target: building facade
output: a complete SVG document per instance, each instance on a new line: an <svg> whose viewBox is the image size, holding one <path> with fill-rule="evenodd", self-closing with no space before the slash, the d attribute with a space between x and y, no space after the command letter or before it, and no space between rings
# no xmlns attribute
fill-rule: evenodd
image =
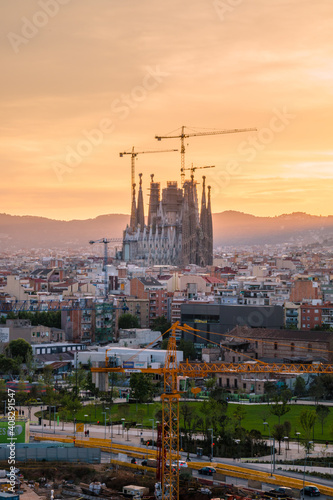
<svg viewBox="0 0 333 500"><path fill-rule="evenodd" d="M197 185L192 174L191 180L185 181L183 187L179 188L176 181L169 181L161 193L160 183L153 181L155 176L151 175L149 207L147 225L145 223L142 184L142 177L140 173L138 200L136 204L135 183L132 188L132 202L130 224L124 231L123 240L123 257L124 261L138 262L144 265L153 265L160 264L179 265L196 264L202 266L211 265L213 260L213 235L211 205L210 185L207 189L207 202L206 195L205 177L203 177L203 184L200 214L199 209L197 190Z"/></svg>

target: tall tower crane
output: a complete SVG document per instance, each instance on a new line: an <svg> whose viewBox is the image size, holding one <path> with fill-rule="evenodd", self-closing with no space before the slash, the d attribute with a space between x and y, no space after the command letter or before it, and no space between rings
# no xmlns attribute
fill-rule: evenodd
<svg viewBox="0 0 333 500"><path fill-rule="evenodd" d="M181 184L184 185L185 175L185 143L184 139L187 138L197 136L203 136L223 134L237 133L251 131L256 131L256 128L234 129L216 131L204 132L199 132L185 133L185 126L181 126L181 133L177 135L157 136L156 134L155 138L159 141L163 139L172 138L180 138L181 142Z"/></svg>
<svg viewBox="0 0 333 500"><path fill-rule="evenodd" d="M144 368L137 370L143 373L158 374L164 377L164 392L161 397L162 403L162 465L161 469L162 475L162 483L161 488L162 500L179 500L179 466L175 472L172 463L179 458L179 406L180 394L178 386L178 377L204 378L210 374L225 373L233 374L238 373L275 373L292 375L304 373L324 373L333 374L333 364L269 364L258 361L254 363L191 363L187 361L178 365L177 361L176 340L176 331L180 329L187 332L196 330L186 325L180 326L177 321L171 328L164 367L158 368ZM105 373L114 372L125 373L127 369L120 367L112 368L108 366L109 362L106 349L105 367L92 367L91 372L96 373Z"/></svg>
<svg viewBox="0 0 333 500"><path fill-rule="evenodd" d="M131 151L125 152L120 152L119 155L121 157L128 154L131 155L131 185L132 189L135 182L135 158L136 158L138 154L156 153L165 152L174 152L179 150L177 149L162 150L146 151L135 151L134 146L133 146Z"/></svg>
<svg viewBox="0 0 333 500"><path fill-rule="evenodd" d="M103 270L104 274L105 294L105 299L109 298L108 297L108 278L107 271L108 251L108 243L116 241L123 241L117 238L108 239L106 238L101 238L103 239L95 240L90 240L89 242L91 245L97 243L103 243L104 245L104 249Z"/></svg>

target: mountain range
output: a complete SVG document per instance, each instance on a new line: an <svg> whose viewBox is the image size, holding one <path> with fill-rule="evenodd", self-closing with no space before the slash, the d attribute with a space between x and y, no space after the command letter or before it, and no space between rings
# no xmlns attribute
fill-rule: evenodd
<svg viewBox="0 0 333 500"><path fill-rule="evenodd" d="M304 245L319 246L323 244L333 245L333 216L315 216L300 212L271 217L260 217L236 211L227 211L213 214L214 242L214 247L220 246L293 243L300 243ZM34 216L16 216L5 214L0 214L0 251L39 248L75 249L89 247L89 241L104 238L110 238L121 239L122 233L129 221L129 215L121 214L114 214L102 215L92 219L63 221ZM121 246L121 242L115 242L115 246Z"/></svg>

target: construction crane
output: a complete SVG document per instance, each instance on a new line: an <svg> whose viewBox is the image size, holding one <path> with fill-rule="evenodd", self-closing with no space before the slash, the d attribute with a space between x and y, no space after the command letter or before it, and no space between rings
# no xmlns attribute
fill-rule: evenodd
<svg viewBox="0 0 333 500"><path fill-rule="evenodd" d="M103 238L102 239L96 240L90 240L89 242L91 245L97 243L103 243L104 245L104 249L103 270L104 274L105 292L105 299L109 298L108 297L108 276L107 271L108 251L108 243L109 243L113 241L117 241L119 240L115 238L111 239Z"/></svg>
<svg viewBox="0 0 333 500"><path fill-rule="evenodd" d="M131 185L132 189L135 184L135 158L136 158L138 154L156 153L169 152L174 152L179 150L177 149L162 150L144 151L135 151L133 146L131 151L127 152L120 152L119 155L121 157L128 154L131 155Z"/></svg>
<svg viewBox="0 0 333 500"><path fill-rule="evenodd" d="M225 373L271 373L287 374L318 373L322 374L326 373L333 374L333 364L267 364L257 360L253 363L193 363L185 362L178 365L177 360L176 331L180 329L189 332L194 330L186 325L183 327L177 322L172 325L168 343L165 364L163 368L141 368L136 371L143 373L158 374L164 377L164 391L161 397L162 405L162 447L160 454L162 463L161 470L161 500L179 500L179 467L174 468L172 464L174 459L179 460L179 405L180 395L178 384L178 377L203 378L210 374ZM126 373L126 369L122 367L110 368L106 349L105 358L105 367L92 367L91 371L97 373L119 372Z"/></svg>
<svg viewBox="0 0 333 500"><path fill-rule="evenodd" d="M159 141L163 139L174 138L180 138L181 142L181 183L183 186L185 179L185 143L184 139L187 138L197 136L204 136L224 134L237 133L243 132L256 131L256 128L235 129L215 131L205 132L199 132L185 133L185 126L181 126L181 133L177 135L157 136L156 134L155 138Z"/></svg>
<svg viewBox="0 0 333 500"><path fill-rule="evenodd" d="M192 163L192 166L189 168L184 168L185 172L186 170L190 170L192 175L194 175L195 170L200 169L215 168L215 165L206 166L198 167L194 167Z"/></svg>

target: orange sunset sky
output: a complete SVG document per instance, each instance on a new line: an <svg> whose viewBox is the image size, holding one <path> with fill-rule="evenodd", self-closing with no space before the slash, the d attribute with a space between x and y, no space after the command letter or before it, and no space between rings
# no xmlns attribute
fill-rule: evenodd
<svg viewBox="0 0 333 500"><path fill-rule="evenodd" d="M237 210L260 216L271 216L298 211L321 215L332 215L333 43L333 4L332 0L140 0L12 0L1 3L1 139L0 148L1 176L1 212L16 215L37 215L60 219L82 219L110 213L130 213L130 156L119 158L119 151L128 151L134 146L137 151L180 148L179 139L156 141L155 135L179 134L181 125L188 126L187 132L257 127L257 132L189 138L186 142L186 167L212 165L216 168L195 172L200 184L203 171L212 187L213 211ZM180 152L138 155L136 173L142 172L146 205L148 201L149 174L155 173L155 181L180 180Z"/></svg>

